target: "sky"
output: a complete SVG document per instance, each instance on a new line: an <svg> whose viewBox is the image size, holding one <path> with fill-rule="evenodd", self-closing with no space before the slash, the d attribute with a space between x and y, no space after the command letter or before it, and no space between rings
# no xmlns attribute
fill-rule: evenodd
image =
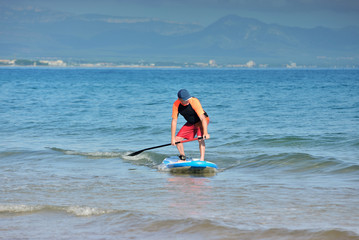
<svg viewBox="0 0 359 240"><path fill-rule="evenodd" d="M244 17L254 18L266 23L309 28L320 26L336 28L354 25L359 27L359 0L0 0L0 6L11 6L20 8L25 7L31 7L72 13L75 14L86 14L90 13L101 14L124 17L145 17L185 23L196 23L206 26L229 14L234 14Z"/></svg>

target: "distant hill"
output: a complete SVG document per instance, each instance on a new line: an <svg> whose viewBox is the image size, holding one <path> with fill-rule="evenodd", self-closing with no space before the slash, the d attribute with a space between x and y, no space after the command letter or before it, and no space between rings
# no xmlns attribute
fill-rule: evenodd
<svg viewBox="0 0 359 240"><path fill-rule="evenodd" d="M217 62L230 63L243 62L251 60L261 63L273 64L286 63L291 61L307 64L359 64L359 27L350 27L335 29L320 27L310 29L269 24L264 23L254 19L244 18L235 15L225 16L207 27L195 24L173 22L147 18L140 18L118 17L103 15L79 15L35 9L27 9L17 10L3 7L0 11L0 58L13 57L33 58L38 57L50 57L111 61L142 59L157 61L207 61L215 58Z"/></svg>

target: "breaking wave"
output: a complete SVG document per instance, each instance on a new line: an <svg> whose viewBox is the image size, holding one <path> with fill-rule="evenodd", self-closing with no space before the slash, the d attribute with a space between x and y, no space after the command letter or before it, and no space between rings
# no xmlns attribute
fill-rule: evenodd
<svg viewBox="0 0 359 240"><path fill-rule="evenodd" d="M215 162L219 168L219 172L235 168L255 168L259 170L280 170L293 173L323 173L342 174L359 173L359 164L355 163L342 161L333 157L317 156L308 153L296 152L282 152L284 153L266 154L260 154L244 155L237 158L225 156L217 159L209 159L209 161ZM52 148L50 149L68 155L75 155L82 156L93 159L114 158L119 158L126 162L136 165L145 166L158 169L159 166L166 155L153 152L145 152L135 156L128 156L129 152L82 152L57 148Z"/></svg>
<svg viewBox="0 0 359 240"><path fill-rule="evenodd" d="M335 240L339 239L346 240L357 240L359 236L356 232L343 229L298 229L276 228L259 228L257 229L249 228L244 225L235 226L227 223L221 220L213 220L205 219L168 217L125 210L109 210L85 206L41 206L17 205L0 205L0 217L50 213L59 214L64 214L77 217L95 218L103 216L108 216L106 221L107 229L117 234L109 238L114 240L120 233L122 238L151 239L169 239L180 236L180 239L223 239L224 235L226 239L240 239L245 240L268 239L268 240L275 239L310 240ZM75 238L78 233L73 230L70 235ZM100 224L96 221L92 223Z"/></svg>
<svg viewBox="0 0 359 240"><path fill-rule="evenodd" d="M91 216L107 214L120 212L122 211L106 210L95 207L81 206L61 206L39 205L30 205L18 204L20 205L12 204L0 204L0 215L9 214L32 214L42 212L60 212L76 216Z"/></svg>

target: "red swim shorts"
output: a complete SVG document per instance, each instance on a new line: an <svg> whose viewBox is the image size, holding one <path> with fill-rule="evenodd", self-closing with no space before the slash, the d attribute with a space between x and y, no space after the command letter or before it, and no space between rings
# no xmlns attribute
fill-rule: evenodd
<svg viewBox="0 0 359 240"><path fill-rule="evenodd" d="M202 124L200 123L195 124L191 124L187 122L187 123L183 125L179 132L177 134L178 137L181 137L185 139L191 139L195 138L196 134L199 138L200 137L203 135L203 131ZM207 118L208 124L209 122Z"/></svg>

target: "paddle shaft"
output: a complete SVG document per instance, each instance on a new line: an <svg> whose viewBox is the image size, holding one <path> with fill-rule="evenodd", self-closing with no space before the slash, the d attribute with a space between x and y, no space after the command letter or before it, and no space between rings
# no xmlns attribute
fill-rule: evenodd
<svg viewBox="0 0 359 240"><path fill-rule="evenodd" d="M129 156L135 156L143 152L144 151L163 147L172 145L171 144L170 142L169 144L165 144L161 145L148 148L137 151L128 155ZM186 140L175 142L175 144L183 143L197 140L203 139L203 137L199 137L197 138Z"/></svg>

